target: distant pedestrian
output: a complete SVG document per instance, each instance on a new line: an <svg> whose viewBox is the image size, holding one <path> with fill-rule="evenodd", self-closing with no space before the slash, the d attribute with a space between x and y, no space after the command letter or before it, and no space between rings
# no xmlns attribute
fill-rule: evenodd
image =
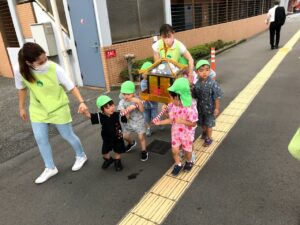
<svg viewBox="0 0 300 225"><path fill-rule="evenodd" d="M161 125L172 124L171 131L171 136L172 152L175 163L174 167L172 171L172 175L177 176L182 169L186 171L190 171L193 166L192 154L193 150L193 143L195 135L195 131L197 124L198 118L198 114L196 104L192 99L189 82L187 78L182 77L175 80L172 86L168 88L171 99L172 100L170 104L168 104L168 118L164 120L154 122L157 125ZM183 150L185 155L186 161L183 167L181 160L180 153L181 148Z"/></svg>
<svg viewBox="0 0 300 225"><path fill-rule="evenodd" d="M144 104L144 115L146 127L146 135L147 137L151 136L152 133L151 128L151 121L157 116L158 112L158 102L149 101L145 101ZM143 73L142 75L142 79L140 85L141 90L142 92L148 89L148 87L147 74ZM150 62L145 62L140 69L141 71L150 68L152 65L152 63Z"/></svg>
<svg viewBox="0 0 300 225"><path fill-rule="evenodd" d="M29 42L23 45L18 54L19 68L15 68L15 83L16 87L19 91L19 109L20 117L25 121L29 120L25 108L25 102L28 90L30 94L29 113L34 136L45 164L45 170L35 181L36 184L42 183L58 173L58 171L53 161L52 152L48 137L48 130L49 124L54 124L62 137L69 142L76 154L76 160L72 168L73 172L79 170L87 160L86 156L79 138L74 134L72 126L72 120L69 105L69 100L61 84L76 97L79 103L79 110L86 110L87 108L79 91L67 76L65 72L60 66L53 62L48 60L45 52L38 44Z"/></svg>
<svg viewBox="0 0 300 225"><path fill-rule="evenodd" d="M107 169L113 162L115 167L116 171L120 171L124 168L121 162L121 154L127 151L126 150L123 138L122 130L120 120L120 112L115 112L115 105L112 99L106 95L102 95L97 98L96 105L102 112L94 113L90 113L88 110L80 112L86 116L91 119L92 124L102 124L101 135L103 141L102 150L103 160L102 169ZM126 116L123 116L121 121L125 122L127 121ZM110 154L111 151L114 151L114 159Z"/></svg>
<svg viewBox="0 0 300 225"><path fill-rule="evenodd" d="M271 49L278 49L280 40L280 36L281 26L284 25L286 18L285 8L281 6L279 6L280 2L280 0L275 0L274 2L274 6L270 9L269 9L266 20L266 24L269 25L270 41ZM274 40L274 36L275 38L275 43Z"/></svg>
<svg viewBox="0 0 300 225"><path fill-rule="evenodd" d="M177 62L178 62L180 57L184 57L187 59L188 63L188 76L191 84L192 82L193 75L194 61L190 53L187 49L183 43L174 38L175 31L171 25L167 24L163 24L160 28L160 33L161 39L153 44L152 47L154 54L154 61L156 61L160 59L161 58L166 58L171 59Z"/></svg>
<svg viewBox="0 0 300 225"><path fill-rule="evenodd" d="M196 71L199 77L199 79L193 88L192 93L193 97L197 100L197 106L199 117L198 123L202 128L202 133L201 138L205 140L203 146L205 147L209 146L212 142L212 129L215 125L215 119L219 114L219 101L223 94L221 89L217 82L213 80L209 77L210 69L210 63L206 60L199 60L196 65Z"/></svg>
<svg viewBox="0 0 300 225"><path fill-rule="evenodd" d="M141 146L141 155L140 160L145 162L148 158L148 153L146 149L145 128L145 122L143 112L144 112L144 108L143 104L141 100L135 96L135 84L131 81L126 81L122 83L121 88L122 99L119 103L118 108L122 113L127 109L136 108L126 115L128 121L125 123L122 122L123 138L129 143L126 147L127 152L131 151L136 145L136 141L131 139L130 136L131 133L137 133ZM137 106L137 108L134 107Z"/></svg>

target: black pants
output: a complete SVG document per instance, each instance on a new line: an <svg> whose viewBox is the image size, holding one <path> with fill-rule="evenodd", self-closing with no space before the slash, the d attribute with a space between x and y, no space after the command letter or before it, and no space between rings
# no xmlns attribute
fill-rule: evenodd
<svg viewBox="0 0 300 225"><path fill-rule="evenodd" d="M280 35L281 25L277 25L273 22L271 22L269 27L270 35L270 44L273 49L274 46L278 47L278 46L280 39ZM276 35L275 46L274 43L274 36Z"/></svg>

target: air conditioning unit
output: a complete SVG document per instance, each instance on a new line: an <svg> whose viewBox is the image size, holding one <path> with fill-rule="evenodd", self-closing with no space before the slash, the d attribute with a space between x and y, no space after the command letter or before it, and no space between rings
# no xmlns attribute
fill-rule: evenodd
<svg viewBox="0 0 300 225"><path fill-rule="evenodd" d="M51 22L48 22L46 23L33 24L29 27L31 27L32 37L33 35L34 42L40 45L46 52L48 56L54 56L58 55L57 47L55 38Z"/></svg>

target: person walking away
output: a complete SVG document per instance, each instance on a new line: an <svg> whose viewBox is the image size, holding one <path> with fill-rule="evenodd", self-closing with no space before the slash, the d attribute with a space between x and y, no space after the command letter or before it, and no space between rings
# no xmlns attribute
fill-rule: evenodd
<svg viewBox="0 0 300 225"><path fill-rule="evenodd" d="M286 16L284 7L280 6L279 7L280 1L281 0L275 0L274 2L274 6L270 9L269 9L266 20L266 24L269 25L269 29L270 39L271 50L276 49L278 49L280 40L280 34L282 25L284 25L286 18ZM275 38L275 43L274 40L274 36Z"/></svg>

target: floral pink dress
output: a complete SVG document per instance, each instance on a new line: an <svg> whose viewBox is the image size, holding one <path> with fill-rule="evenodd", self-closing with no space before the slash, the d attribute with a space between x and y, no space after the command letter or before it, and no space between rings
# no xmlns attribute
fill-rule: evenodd
<svg viewBox="0 0 300 225"><path fill-rule="evenodd" d="M181 146L183 150L190 152L192 152L192 147L194 139L196 126L194 127L190 127L183 124L172 123L172 129L171 127L172 148L177 148ZM181 118L185 120L187 120L191 122L195 122L198 121L198 115L196 103L197 102L193 101L192 106L189 107L177 106L172 103L171 102L168 106L169 110L169 118L173 120L177 118Z"/></svg>

